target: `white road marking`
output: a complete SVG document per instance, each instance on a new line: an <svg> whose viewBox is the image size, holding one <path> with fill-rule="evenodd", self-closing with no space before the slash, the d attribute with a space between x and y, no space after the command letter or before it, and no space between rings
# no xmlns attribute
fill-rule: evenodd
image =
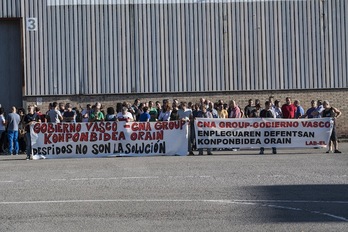
<svg viewBox="0 0 348 232"><path fill-rule="evenodd" d="M306 200L233 200L236 202L261 202L278 203L325 203L342 204L348 204L348 201L324 201Z"/></svg>
<svg viewBox="0 0 348 232"><path fill-rule="evenodd" d="M51 181L66 181L66 179L51 179Z"/></svg>
<svg viewBox="0 0 348 232"><path fill-rule="evenodd" d="M13 183L15 181L0 181L0 183Z"/></svg>
<svg viewBox="0 0 348 232"><path fill-rule="evenodd" d="M120 177L120 179L157 179L160 177L158 176L146 176L142 177Z"/></svg>
<svg viewBox="0 0 348 232"><path fill-rule="evenodd" d="M51 204L64 203L62 204L71 203L82 203L115 202L145 202L143 203L152 202L178 202L201 203L214 203L227 204L250 205L259 206L286 210L307 212L312 214L316 214L329 217L334 218L338 220L348 222L348 219L344 217L335 215L329 213L317 211L308 210L304 209L285 206L270 204L265 204L260 200L252 201L254 200L183 200L177 199L179 200L157 199L110 199L106 200L70 200L48 201L33 201L11 202L0 202L0 205L28 204ZM336 204L339 203L348 204L348 201L340 201L342 202L334 201L300 201L302 203L332 203ZM299 203L299 201L284 200L278 200L277 203L287 203L294 202ZM263 202L270 202L268 199Z"/></svg>
<svg viewBox="0 0 348 232"><path fill-rule="evenodd" d="M87 178L77 178L73 179L69 179L72 181L85 181L89 179Z"/></svg>

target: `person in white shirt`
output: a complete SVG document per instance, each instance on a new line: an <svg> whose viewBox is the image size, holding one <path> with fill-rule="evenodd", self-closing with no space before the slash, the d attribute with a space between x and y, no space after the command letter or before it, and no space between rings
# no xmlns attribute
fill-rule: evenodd
<svg viewBox="0 0 348 232"><path fill-rule="evenodd" d="M118 121L128 121L126 122L134 121L134 119L132 113L128 112L128 111L127 107L123 107L121 112L118 113L117 116Z"/></svg>
<svg viewBox="0 0 348 232"><path fill-rule="evenodd" d="M162 110L161 109L160 114L158 120L161 121L169 121L170 119L171 112L172 112L171 107L168 102L166 105L163 105Z"/></svg>
<svg viewBox="0 0 348 232"><path fill-rule="evenodd" d="M181 102L180 106L181 106L179 110L178 109L178 114L179 120L182 120L188 122L193 123L193 119L192 110L187 108L187 102ZM194 139L190 137L194 134L191 131L191 126L189 126L188 133L188 149L189 155L194 155L192 149L192 141Z"/></svg>

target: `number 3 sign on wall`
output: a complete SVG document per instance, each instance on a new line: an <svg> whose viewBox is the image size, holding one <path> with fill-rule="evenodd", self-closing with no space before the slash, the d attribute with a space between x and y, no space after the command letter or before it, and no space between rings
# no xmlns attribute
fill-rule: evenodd
<svg viewBox="0 0 348 232"><path fill-rule="evenodd" d="M26 23L28 32L29 31L36 31L37 29L37 18L27 18Z"/></svg>

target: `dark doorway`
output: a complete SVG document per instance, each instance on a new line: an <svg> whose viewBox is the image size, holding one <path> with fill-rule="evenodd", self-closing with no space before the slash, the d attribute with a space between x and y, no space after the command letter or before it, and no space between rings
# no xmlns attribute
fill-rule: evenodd
<svg viewBox="0 0 348 232"><path fill-rule="evenodd" d="M20 19L13 19L8 20L0 20L0 103L7 113L12 105L19 107L22 106L22 91L23 81L21 51L21 26Z"/></svg>

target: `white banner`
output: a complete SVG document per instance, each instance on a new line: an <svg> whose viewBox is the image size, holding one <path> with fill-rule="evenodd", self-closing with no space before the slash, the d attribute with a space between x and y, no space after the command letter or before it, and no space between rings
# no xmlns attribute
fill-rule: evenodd
<svg viewBox="0 0 348 232"><path fill-rule="evenodd" d="M329 118L307 119L275 119L271 118L223 119L214 119L200 118L195 120L195 135L197 148L258 148L262 147L267 148L275 147L284 148L324 147L328 145L329 140L333 126L333 121Z"/></svg>
<svg viewBox="0 0 348 232"><path fill-rule="evenodd" d="M55 124L47 123L38 123L31 126L31 135L33 154L33 159L46 158L74 158L97 157L124 156L135 156L178 155L183 156L188 154L188 124L181 121L171 121L169 122L105 122L83 123L59 123Z"/></svg>

